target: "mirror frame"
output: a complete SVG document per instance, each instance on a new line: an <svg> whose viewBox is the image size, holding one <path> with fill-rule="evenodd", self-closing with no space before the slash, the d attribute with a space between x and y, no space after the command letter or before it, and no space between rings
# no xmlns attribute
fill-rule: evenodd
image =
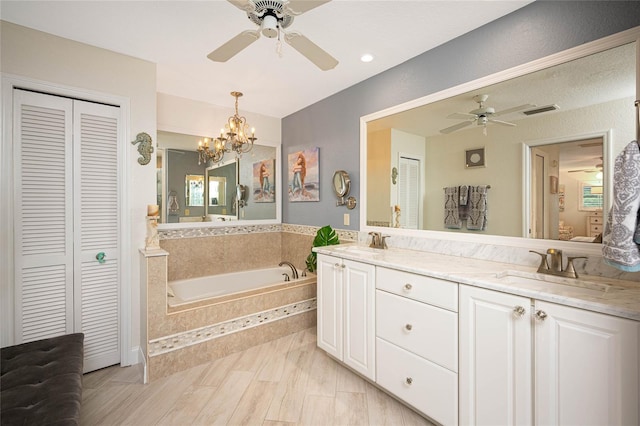
<svg viewBox="0 0 640 426"><path fill-rule="evenodd" d="M475 90L580 58L629 43L636 42L636 69L640 71L640 26L597 40L521 65L419 98L360 117L360 191L361 197L360 232L382 232L386 234L472 243L504 245L539 250L545 250L550 247L556 247L572 253L580 252L586 255L602 256L602 246L599 244L551 240L466 233L450 233L443 231L421 230L367 226L367 198L367 122L385 117ZM636 99L640 99L640 77L637 72L636 81ZM610 196L605 201L603 212L608 212L610 205ZM633 114L635 109L633 103L629 107L629 113ZM523 143L523 162L526 158L525 148ZM527 189L523 187L523 198L527 196ZM522 202L523 207L528 203L524 198ZM523 178L523 186L528 187L527 183ZM529 214L524 222L528 222ZM612 155L605 152L605 156ZM613 164L610 160L607 164Z"/></svg>
<svg viewBox="0 0 640 426"><path fill-rule="evenodd" d="M275 196L276 210L276 219L249 219L251 220L240 219L233 221L192 222L172 223L158 223L158 231L182 229L192 229L218 227L241 226L261 225L270 224L282 224L282 196ZM275 182L276 188L282 188L282 167L281 144L274 144L267 141L258 145L275 148L276 169L275 178ZM174 129L167 129L159 128L158 131L165 131L175 133L179 132ZM193 132L182 130L179 133L195 135L198 132ZM243 158L247 159L251 157L251 152L243 154Z"/></svg>

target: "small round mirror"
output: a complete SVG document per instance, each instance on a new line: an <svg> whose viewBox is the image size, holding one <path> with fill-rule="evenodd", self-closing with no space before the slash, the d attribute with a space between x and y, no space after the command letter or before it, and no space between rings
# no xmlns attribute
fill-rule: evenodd
<svg viewBox="0 0 640 426"><path fill-rule="evenodd" d="M348 195L350 190L350 181L349 174L343 170L339 170L334 173L333 179L334 191L338 197L342 198Z"/></svg>

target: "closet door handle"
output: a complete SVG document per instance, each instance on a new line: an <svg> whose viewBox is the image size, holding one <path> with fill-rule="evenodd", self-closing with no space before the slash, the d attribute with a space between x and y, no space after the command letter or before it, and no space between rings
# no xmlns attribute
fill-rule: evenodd
<svg viewBox="0 0 640 426"><path fill-rule="evenodd" d="M104 263L107 261L105 260L106 254L104 252L100 252L96 254L96 258L100 264Z"/></svg>

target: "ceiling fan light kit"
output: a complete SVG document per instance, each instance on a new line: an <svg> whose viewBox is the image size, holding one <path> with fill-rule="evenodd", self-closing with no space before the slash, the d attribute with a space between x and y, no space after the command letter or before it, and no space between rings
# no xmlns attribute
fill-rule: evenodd
<svg viewBox="0 0 640 426"><path fill-rule="evenodd" d="M210 60L217 62L225 62L257 40L261 34L268 38L278 38L278 44L275 51L280 55L280 32L284 34L284 41L324 71L335 68L338 63L336 59L300 33L296 32L284 32L293 22L295 17L331 0L227 0L232 4L246 13L248 17L259 29L244 31L207 55Z"/></svg>

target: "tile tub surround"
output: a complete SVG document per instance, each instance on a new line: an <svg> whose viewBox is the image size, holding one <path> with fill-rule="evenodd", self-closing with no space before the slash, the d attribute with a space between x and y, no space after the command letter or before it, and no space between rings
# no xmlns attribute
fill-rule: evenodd
<svg viewBox="0 0 640 426"><path fill-rule="evenodd" d="M313 326L316 320L315 313L316 279L314 275L297 281L288 286L280 286L275 290L264 292L251 291L238 298L220 297L181 306L168 311L167 294L168 262L172 255L168 254L161 256L146 257L147 285L147 314L146 333L147 337L146 354L148 380L152 380L229 354ZM202 330L228 323L227 329L233 328L233 321L244 320L255 321L254 314L266 312L271 317L270 311L304 302L308 303L289 315L281 315L277 320L241 331L228 334L224 333L214 338L205 335L193 338ZM171 350L163 352L157 349L158 343L167 338L177 342Z"/></svg>
<svg viewBox="0 0 640 426"><path fill-rule="evenodd" d="M284 225L261 225L200 228L185 228L160 231L160 247L169 252L168 277L169 281L254 269L273 267L283 260L291 261L301 272L305 267L305 261L311 250L313 240L319 227L282 224ZM358 240L358 231L336 230L341 242L346 244Z"/></svg>

